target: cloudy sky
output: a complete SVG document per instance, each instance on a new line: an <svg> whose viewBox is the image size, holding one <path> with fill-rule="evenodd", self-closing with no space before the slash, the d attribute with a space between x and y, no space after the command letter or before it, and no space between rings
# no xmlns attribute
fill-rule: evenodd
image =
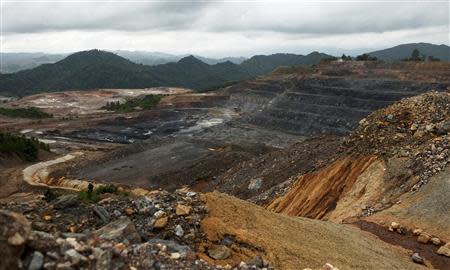
<svg viewBox="0 0 450 270"><path fill-rule="evenodd" d="M350 53L354 54L373 49L384 48L404 43L417 42L426 42L449 45L449 1L405 1L401 0L361 1L230 1L147 1L143 0L103 1L58 1L2 0L2 51L7 52L70 52L95 48L113 50L132 50L157 51L178 54L197 54L214 57L265 54L280 52L307 53L316 50L333 54Z"/></svg>

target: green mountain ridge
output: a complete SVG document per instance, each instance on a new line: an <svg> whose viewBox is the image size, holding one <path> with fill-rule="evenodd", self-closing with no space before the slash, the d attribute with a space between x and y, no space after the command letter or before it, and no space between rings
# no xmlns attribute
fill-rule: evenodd
<svg viewBox="0 0 450 270"><path fill-rule="evenodd" d="M331 57L325 54L313 53L308 55L278 54L266 56L255 56L238 65L228 61L209 65L192 56L185 57L175 63L169 63L152 66L137 64L110 52L94 50L75 53L53 64L45 64L32 69L20 71L15 73L0 75L0 95L24 96L44 92L70 90L79 90L103 88L141 88L161 86L172 86L192 88L198 90L206 89L230 82L251 78L271 71L281 65L309 65L318 63L321 59Z"/></svg>
<svg viewBox="0 0 450 270"><path fill-rule="evenodd" d="M450 47L444 44L438 45L427 43L410 43L408 44L403 44L390 48L376 51L368 53L369 55L377 57L379 60L388 61L397 61L405 59L411 57L411 52L415 49L419 50L420 54L427 57L432 56L438 58L442 61L450 61Z"/></svg>

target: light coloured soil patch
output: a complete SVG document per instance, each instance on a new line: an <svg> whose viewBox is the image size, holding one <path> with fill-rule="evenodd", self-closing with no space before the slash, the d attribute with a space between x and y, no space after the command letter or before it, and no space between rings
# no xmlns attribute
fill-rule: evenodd
<svg viewBox="0 0 450 270"><path fill-rule="evenodd" d="M55 115L67 115L71 114L82 115L104 112L101 108L108 102L118 102L123 103L128 99L144 95L154 95L159 94L170 95L187 94L192 92L192 90L184 88L166 87L154 87L156 88L136 89L105 89L81 91L70 91L45 93L24 97L7 105L14 107L26 107L31 106L40 108Z"/></svg>
<svg viewBox="0 0 450 270"><path fill-rule="evenodd" d="M400 197L400 203L395 205L368 218L371 222L390 224L390 222L395 221L411 229L420 228L429 233L438 236L445 241L450 241L450 167L448 167L439 174L431 178L428 183L415 193L407 193Z"/></svg>
<svg viewBox="0 0 450 270"><path fill-rule="evenodd" d="M329 222L297 217L291 217L271 212L253 204L219 193L207 193L204 197L209 210L209 216L202 222L202 227L211 243L219 241L226 235L234 236L237 242L241 242L241 248L247 247L249 257L259 253L277 269L301 269L309 267L315 269L322 267L326 263L330 263L342 270L349 269L422 269L422 266L413 263L407 255L406 250L388 245L370 234L349 226ZM233 253L231 259L219 262L232 264L244 258ZM212 261L209 257L203 254L202 258Z"/></svg>

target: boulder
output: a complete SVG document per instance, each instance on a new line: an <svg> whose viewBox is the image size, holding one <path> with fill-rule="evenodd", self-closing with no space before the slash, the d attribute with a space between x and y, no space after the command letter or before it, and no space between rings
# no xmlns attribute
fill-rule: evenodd
<svg viewBox="0 0 450 270"><path fill-rule="evenodd" d="M437 251L437 254L442 255L449 257L450 257L450 242L447 243L439 248Z"/></svg>
<svg viewBox="0 0 450 270"><path fill-rule="evenodd" d="M429 242L431 237L430 235L424 232L423 232L418 236L417 240L420 244L421 243L425 244Z"/></svg>
<svg viewBox="0 0 450 270"><path fill-rule="evenodd" d="M441 240L439 238L435 237L431 238L430 240L433 245L439 246L441 244Z"/></svg>
<svg viewBox="0 0 450 270"><path fill-rule="evenodd" d="M231 255L231 250L227 247L223 245L215 245L208 249L208 256L216 260L224 260L230 257Z"/></svg>
<svg viewBox="0 0 450 270"><path fill-rule="evenodd" d="M104 222L102 223L108 223L110 220L110 216L109 214L104 207L96 205L93 208L94 213Z"/></svg>
<svg viewBox="0 0 450 270"><path fill-rule="evenodd" d="M38 231L32 231L28 239L27 246L31 247L33 249L43 251L49 251L54 248L58 246L56 239L52 234L46 232Z"/></svg>
<svg viewBox="0 0 450 270"><path fill-rule="evenodd" d="M192 209L190 206L187 206L182 204L178 204L176 208L176 213L178 216L189 215Z"/></svg>
<svg viewBox="0 0 450 270"><path fill-rule="evenodd" d="M13 269L19 268L19 261L24 249L25 244L30 234L31 230L31 225L23 215L9 211L0 210L0 248L2 256L0 266L0 270Z"/></svg>
<svg viewBox="0 0 450 270"><path fill-rule="evenodd" d="M63 209L75 206L79 204L79 200L77 195L73 194L69 194L67 195L63 195L57 198L53 203L54 208L57 209Z"/></svg>
<svg viewBox="0 0 450 270"><path fill-rule="evenodd" d="M154 228L159 229L163 228L167 225L168 221L168 217L164 216L165 217L161 217L156 220L153 225Z"/></svg>
<svg viewBox="0 0 450 270"><path fill-rule="evenodd" d="M28 267L28 270L38 270L42 269L44 262L44 256L41 252L37 251L36 250L33 254L32 260L31 261Z"/></svg>
<svg viewBox="0 0 450 270"><path fill-rule="evenodd" d="M413 253L411 257L412 261L419 264L423 264L424 263L424 259L417 253Z"/></svg>
<svg viewBox="0 0 450 270"><path fill-rule="evenodd" d="M142 240L134 225L132 221L127 217L123 216L118 219L102 227L93 233L103 239L112 240L119 242L139 243Z"/></svg>

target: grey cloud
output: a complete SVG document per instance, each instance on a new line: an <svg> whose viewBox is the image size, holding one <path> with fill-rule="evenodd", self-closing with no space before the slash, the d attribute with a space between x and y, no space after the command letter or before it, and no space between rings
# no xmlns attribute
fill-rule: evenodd
<svg viewBox="0 0 450 270"><path fill-rule="evenodd" d="M334 3L304 4L292 2L274 2L266 3L262 2L248 3L201 2L191 1L185 2L107 3L4 3L4 16L3 20L4 32L9 33L35 33L55 31L77 30L84 31L112 30L119 31L193 31L216 32L248 32L269 31L290 34L334 34L378 32L392 31L444 25L449 25L449 2L433 3Z"/></svg>

